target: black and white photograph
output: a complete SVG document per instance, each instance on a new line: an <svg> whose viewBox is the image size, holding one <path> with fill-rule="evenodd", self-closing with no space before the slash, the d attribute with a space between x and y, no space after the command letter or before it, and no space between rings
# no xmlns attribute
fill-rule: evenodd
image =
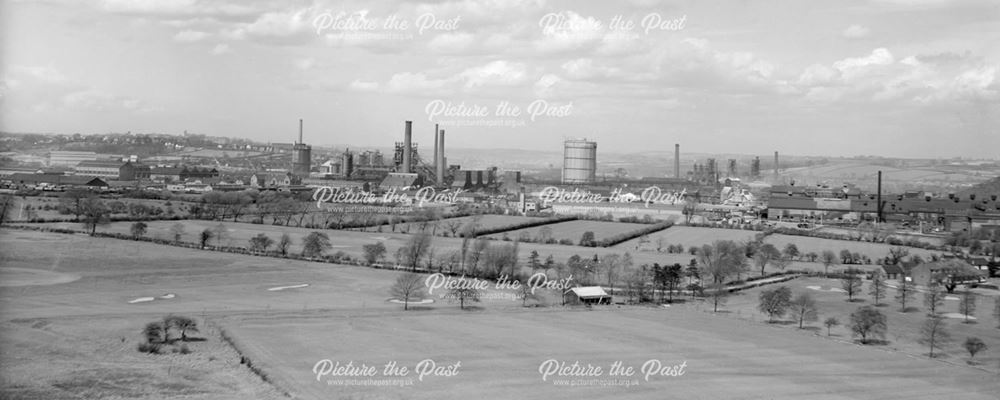
<svg viewBox="0 0 1000 400"><path fill-rule="evenodd" d="M326 400L331 399L824 399L997 399L1000 392L1000 0L0 0L0 399Z"/></svg>

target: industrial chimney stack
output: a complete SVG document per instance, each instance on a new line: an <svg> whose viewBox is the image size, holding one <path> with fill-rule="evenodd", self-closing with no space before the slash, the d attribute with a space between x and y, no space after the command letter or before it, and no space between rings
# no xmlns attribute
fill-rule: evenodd
<svg viewBox="0 0 1000 400"><path fill-rule="evenodd" d="M774 151L774 174L776 178L778 176L779 162L779 155L778 151Z"/></svg>
<svg viewBox="0 0 1000 400"><path fill-rule="evenodd" d="M433 164L436 169L438 163L440 150L439 147L439 137L440 133L438 124L435 124L434 148L433 160Z"/></svg>
<svg viewBox="0 0 1000 400"><path fill-rule="evenodd" d="M443 185L446 167L445 146L445 130L441 129L439 132L437 139L436 147L438 148L437 157L435 161L436 167L436 179L439 185Z"/></svg>
<svg viewBox="0 0 1000 400"><path fill-rule="evenodd" d="M405 121L404 147L403 151L402 170L403 173L411 173L411 163L412 141L412 121Z"/></svg>
<svg viewBox="0 0 1000 400"><path fill-rule="evenodd" d="M680 161L679 159L680 155L679 144L675 144L675 163L674 161L675 174L674 174L676 179L680 179Z"/></svg>
<svg viewBox="0 0 1000 400"><path fill-rule="evenodd" d="M300 124L299 135L298 143L304 143L303 140L303 120L301 119L299 120Z"/></svg>

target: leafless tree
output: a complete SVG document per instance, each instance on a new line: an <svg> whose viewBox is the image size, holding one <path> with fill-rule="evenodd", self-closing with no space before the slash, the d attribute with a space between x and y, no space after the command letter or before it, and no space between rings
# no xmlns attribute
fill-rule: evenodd
<svg viewBox="0 0 1000 400"><path fill-rule="evenodd" d="M408 304L411 300L424 298L426 291L426 286L422 275L410 272L405 272L398 276L395 283L390 289L390 294L393 298L404 302L404 310L408 310Z"/></svg>

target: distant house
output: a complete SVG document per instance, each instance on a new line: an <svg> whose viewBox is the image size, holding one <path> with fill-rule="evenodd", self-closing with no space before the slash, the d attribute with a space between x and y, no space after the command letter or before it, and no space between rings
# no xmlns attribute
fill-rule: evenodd
<svg viewBox="0 0 1000 400"><path fill-rule="evenodd" d="M612 296L608 294L599 286L589 286L585 287L576 287L570 289L563 293L565 304L611 304Z"/></svg>
<svg viewBox="0 0 1000 400"><path fill-rule="evenodd" d="M248 180L249 186L255 188L274 188L285 187L298 183L299 179L289 172L283 173L256 173L251 175Z"/></svg>
<svg viewBox="0 0 1000 400"><path fill-rule="evenodd" d="M898 280L902 278L905 274L903 268L899 265L883 265L882 268L886 277L886 279L891 280Z"/></svg>
<svg viewBox="0 0 1000 400"><path fill-rule="evenodd" d="M984 274L979 269L960 259L947 259L941 261L921 264L909 270L909 275L915 284L922 285L927 285L939 279L944 275L951 276L958 282L971 281L979 281Z"/></svg>
<svg viewBox="0 0 1000 400"><path fill-rule="evenodd" d="M205 180L219 177L219 171L215 168L183 167L173 166L171 167L152 167L149 173L149 178L155 181L168 182L181 182L189 180Z"/></svg>

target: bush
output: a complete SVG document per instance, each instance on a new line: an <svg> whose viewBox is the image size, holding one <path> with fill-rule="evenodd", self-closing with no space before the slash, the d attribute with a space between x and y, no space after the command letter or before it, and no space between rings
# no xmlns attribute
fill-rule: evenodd
<svg viewBox="0 0 1000 400"><path fill-rule="evenodd" d="M157 343L145 343L141 343L136 347L139 352L151 354L162 354L162 345Z"/></svg>

